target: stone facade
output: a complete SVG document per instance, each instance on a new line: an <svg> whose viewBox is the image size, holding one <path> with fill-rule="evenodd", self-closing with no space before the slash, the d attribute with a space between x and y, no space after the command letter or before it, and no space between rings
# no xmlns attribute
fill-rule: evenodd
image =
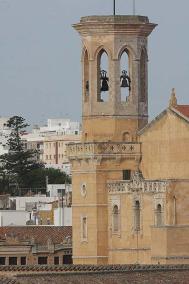
<svg viewBox="0 0 189 284"><path fill-rule="evenodd" d="M188 106L178 106L174 89L170 103L170 107L166 110L154 121L148 124L148 96L147 87L148 77L147 66L148 56L147 39L156 25L150 23L147 17L135 16L93 16L82 18L79 24L73 26L81 34L83 46L82 56L83 78L83 126L82 143L69 145L67 149L68 155L72 164L73 198L73 260L75 264L126 264L137 263L144 264L189 263L189 256L187 235L189 231L189 225L187 217L189 174L187 147L189 142ZM122 101L120 84L121 74L121 58L124 51L128 56L128 64L127 69L130 82L129 94L126 101ZM101 57L103 53L107 54L109 63L106 72L108 79L103 80L101 73ZM106 88L108 92L108 100L104 101L102 92Z"/></svg>

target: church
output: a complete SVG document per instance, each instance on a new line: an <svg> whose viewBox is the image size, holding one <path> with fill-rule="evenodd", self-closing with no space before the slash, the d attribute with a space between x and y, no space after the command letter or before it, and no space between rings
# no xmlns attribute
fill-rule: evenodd
<svg viewBox="0 0 189 284"><path fill-rule="evenodd" d="M73 260L74 264L169 264L189 264L189 154L188 150L189 142L189 105L179 105L174 88L172 92L168 107L152 121L148 123L148 38L157 25L144 16L115 15L111 16L94 16L82 17L79 23L72 25L81 36L82 44L82 142L68 145L67 151L72 167L73 199Z"/></svg>

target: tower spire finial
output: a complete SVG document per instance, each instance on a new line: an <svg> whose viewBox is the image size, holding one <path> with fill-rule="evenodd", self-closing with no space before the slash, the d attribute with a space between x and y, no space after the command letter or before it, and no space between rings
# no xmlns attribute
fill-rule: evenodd
<svg viewBox="0 0 189 284"><path fill-rule="evenodd" d="M116 0L113 0L113 14L115 17L116 13Z"/></svg>
<svg viewBox="0 0 189 284"><path fill-rule="evenodd" d="M176 95L175 88L172 88L171 96L169 102L169 107L171 108L172 107L176 107L177 105L177 100Z"/></svg>

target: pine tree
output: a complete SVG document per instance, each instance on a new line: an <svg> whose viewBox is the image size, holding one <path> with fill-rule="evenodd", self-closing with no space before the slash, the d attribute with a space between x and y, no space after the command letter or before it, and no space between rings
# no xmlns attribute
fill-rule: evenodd
<svg viewBox="0 0 189 284"><path fill-rule="evenodd" d="M21 136L25 131L26 127L30 126L25 122L25 119L19 116L14 116L9 119L7 123L7 127L11 130L10 136L7 142L7 145L9 149L8 153L0 156L0 160L2 168L5 173L9 178L11 182L16 183L19 188L24 186L24 177L30 172L35 169L43 167L43 165L37 162L36 158L37 154L37 150L27 150L22 140L21 141Z"/></svg>

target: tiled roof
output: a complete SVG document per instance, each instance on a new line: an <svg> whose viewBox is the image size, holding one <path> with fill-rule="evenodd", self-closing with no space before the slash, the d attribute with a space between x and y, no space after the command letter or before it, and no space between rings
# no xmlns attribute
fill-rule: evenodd
<svg viewBox="0 0 189 284"><path fill-rule="evenodd" d="M53 226L12 226L10 227L0 227L0 240L3 240L7 238L5 237L9 237L17 239L19 241L29 241L34 238L35 243L40 244L46 244L50 238L53 244L61 244L66 237L71 237L72 235L72 227L70 226L63 227Z"/></svg>
<svg viewBox="0 0 189 284"><path fill-rule="evenodd" d="M1 282L7 284L9 283L14 284L29 284L36 283L44 284L48 283L59 284L97 284L126 284L130 283L141 284L150 283L157 284L161 283L174 284L182 283L184 284L188 283L189 275L189 265L106 265L101 265L97 266L91 265L64 265L60 266L6 266L4 267L0 266L0 280L2 272L10 278L4 280L7 282ZM12 281L16 281L13 279L18 279L18 282L9 282L12 276Z"/></svg>
<svg viewBox="0 0 189 284"><path fill-rule="evenodd" d="M189 118L189 105L178 105L174 107L175 109L185 116Z"/></svg>

